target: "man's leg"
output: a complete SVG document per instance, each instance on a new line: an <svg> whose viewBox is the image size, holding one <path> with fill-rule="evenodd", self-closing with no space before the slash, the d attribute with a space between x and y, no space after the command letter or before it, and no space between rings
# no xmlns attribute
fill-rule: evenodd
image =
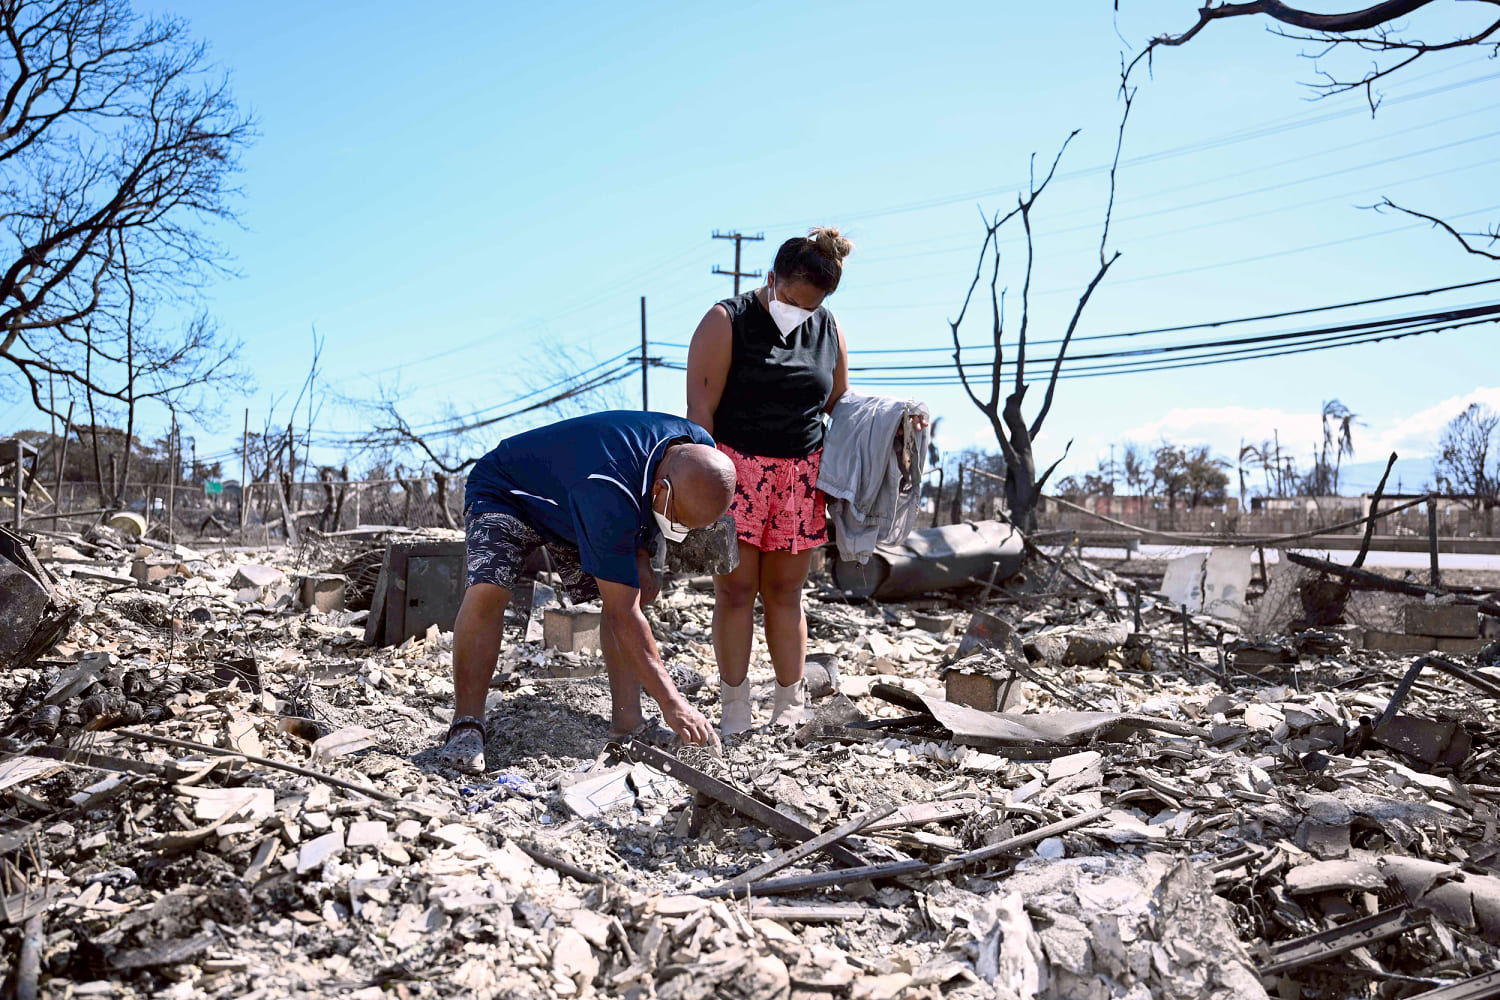
<svg viewBox="0 0 1500 1000"><path fill-rule="evenodd" d="M466 513L466 588L455 623L454 662L455 716L439 758L446 765L470 774L484 771L484 719L486 698L500 650L505 612L519 573L529 554L541 542L535 531L521 521L504 513Z"/></svg>
<svg viewBox="0 0 1500 1000"><path fill-rule="evenodd" d="M455 623L453 658L456 717L468 716L483 719L487 694L496 665L501 645L505 613L512 591L494 584L476 583L467 587Z"/></svg>
<svg viewBox="0 0 1500 1000"><path fill-rule="evenodd" d="M761 555L759 574L759 592L764 609L766 641L778 683L784 687L801 680L804 668L807 635L802 600L802 594L811 561L812 549L796 553L768 552Z"/></svg>
<svg viewBox="0 0 1500 1000"><path fill-rule="evenodd" d="M731 574L714 577L716 597L712 622L713 643L721 678L726 685L737 686L745 682L753 643L755 599L759 590L760 567L762 554L758 548L742 540L738 542L739 565Z"/></svg>

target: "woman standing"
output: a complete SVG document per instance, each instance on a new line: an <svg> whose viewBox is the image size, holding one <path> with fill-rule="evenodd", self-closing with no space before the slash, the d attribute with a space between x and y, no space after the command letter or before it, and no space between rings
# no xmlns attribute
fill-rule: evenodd
<svg viewBox="0 0 1500 1000"><path fill-rule="evenodd" d="M737 485L730 511L736 521L740 561L733 574L715 577L714 645L721 675L722 733L727 736L751 727L751 705L747 674L753 639L755 598L759 595L764 609L766 642L777 680L771 723L794 724L802 719L805 703L803 673L807 638L801 597L813 549L826 542L825 497L816 488L823 438L823 417L848 387L847 347L837 323L822 302L837 289L852 244L834 228L819 228L781 244L764 286L715 304L699 324L690 346L687 368L688 418L708 430L737 467Z"/></svg>

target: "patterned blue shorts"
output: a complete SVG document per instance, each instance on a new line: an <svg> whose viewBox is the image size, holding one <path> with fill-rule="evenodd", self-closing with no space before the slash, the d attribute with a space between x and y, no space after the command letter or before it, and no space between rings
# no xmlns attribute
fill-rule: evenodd
<svg viewBox="0 0 1500 1000"><path fill-rule="evenodd" d="M514 516L499 512L467 513L465 518L466 544L466 584L485 583L498 585L514 593L517 581L530 557L537 549L545 547L553 572L557 573L569 598L577 604L601 600L596 579L582 570L579 550L574 547L546 541L534 528Z"/></svg>

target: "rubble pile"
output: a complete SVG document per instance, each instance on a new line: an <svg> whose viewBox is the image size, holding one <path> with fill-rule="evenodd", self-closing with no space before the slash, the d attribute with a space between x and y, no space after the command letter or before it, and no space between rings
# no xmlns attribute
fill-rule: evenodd
<svg viewBox="0 0 1500 1000"><path fill-rule="evenodd" d="M366 644L365 610L305 607L302 577L330 572L372 589L369 549L200 551L97 534L39 546L78 616L62 640L0 678L8 714L0 723L0 946L14 988L55 996L277 997L608 996L679 998L1078 998L1411 997L1500 969L1499 671L1478 657L1407 656L1357 648L1340 626L1256 629L1178 607L1081 560L1037 554L1010 583L902 604L850 603L826 588L807 599L814 716L798 729L755 729L715 751L607 742L608 688L596 653L547 648L535 621L510 628L489 703L486 776L469 779L440 768L434 752L451 716L451 635L436 626L393 647ZM665 660L699 706L715 714L710 588L679 579L651 612ZM750 671L765 721L774 677L759 644Z"/></svg>

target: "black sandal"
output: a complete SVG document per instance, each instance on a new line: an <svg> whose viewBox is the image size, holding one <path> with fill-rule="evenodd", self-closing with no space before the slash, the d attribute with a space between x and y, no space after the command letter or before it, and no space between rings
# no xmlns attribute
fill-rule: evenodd
<svg viewBox="0 0 1500 1000"><path fill-rule="evenodd" d="M459 716L453 720L445 738L445 744L453 739L456 732L465 729L472 729L478 731L482 739L487 739L487 733L483 720L473 716Z"/></svg>

